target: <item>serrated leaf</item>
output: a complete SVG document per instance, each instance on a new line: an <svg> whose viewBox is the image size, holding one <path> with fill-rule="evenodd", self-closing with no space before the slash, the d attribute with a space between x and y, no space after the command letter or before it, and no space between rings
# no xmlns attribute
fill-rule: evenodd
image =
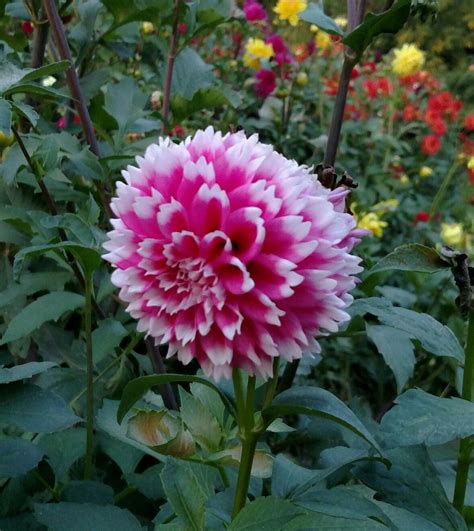
<svg viewBox="0 0 474 531"><path fill-rule="evenodd" d="M76 416L59 395L31 384L22 384L17 382L0 387L0 422L18 427L26 431L37 433L50 433L63 430L83 419Z"/></svg>
<svg viewBox="0 0 474 531"><path fill-rule="evenodd" d="M182 519L187 528L197 531L204 529L204 521L206 494L202 489L196 476L193 472L190 467L185 464L170 459L165 465L160 475L164 490L168 501L173 508L177 516Z"/></svg>
<svg viewBox="0 0 474 531"><path fill-rule="evenodd" d="M308 7L302 12L297 16L302 20L315 25L322 30L330 34L342 36L343 32L331 17L327 16L324 12L320 4L317 4L313 2L309 2Z"/></svg>
<svg viewBox="0 0 474 531"><path fill-rule="evenodd" d="M190 431L197 443L204 449L210 452L216 451L219 447L222 436L222 432L217 420L207 408L204 404L180 387L179 392L181 405L180 410L181 418Z"/></svg>
<svg viewBox="0 0 474 531"><path fill-rule="evenodd" d="M463 438L474 434L474 403L458 398L441 398L427 393L420 389L411 389L395 399L395 406L386 413L382 419L381 430L386 447L409 446L423 444L429 446L440 445L458 438Z"/></svg>
<svg viewBox="0 0 474 531"><path fill-rule="evenodd" d="M382 259L369 270L369 274L390 270L412 271L419 272L432 273L442 271L450 268L450 265L443 260L435 249L419 244L407 244L397 248Z"/></svg>
<svg viewBox="0 0 474 531"><path fill-rule="evenodd" d="M232 522L228 529L230 531L273 531L277 529L286 529L288 524L299 515L307 514L308 512L287 500L283 500L272 496L258 498L254 501L243 508Z"/></svg>
<svg viewBox="0 0 474 531"><path fill-rule="evenodd" d="M230 412L235 415L235 409L233 405L224 393L210 381L204 378L196 376L180 374L165 374L161 375L154 375L137 378L131 381L125 386L120 403L117 416L118 423L121 423L126 414L137 401L151 388L168 383L175 382L196 382L207 386L217 392Z"/></svg>
<svg viewBox="0 0 474 531"><path fill-rule="evenodd" d="M40 297L35 301L31 303L21 310L10 322L0 342L1 345L27 336L37 329L46 322L51 321L56 321L66 312L75 310L84 304L84 297L76 293L63 291L61 292L52 292Z"/></svg>
<svg viewBox="0 0 474 531"><path fill-rule="evenodd" d="M195 50L189 48L184 48L177 56L174 63L171 87L171 97L179 96L189 101L193 99L198 90L212 86L215 82L212 66L205 63Z"/></svg>
<svg viewBox="0 0 474 531"><path fill-rule="evenodd" d="M384 325L374 325L366 323L367 336L373 341L379 352L383 357L386 363L390 368L394 374L397 385L397 391L401 392L407 381L413 374L416 362L414 351L414 346L412 342L413 337L400 330Z"/></svg>
<svg viewBox="0 0 474 531"><path fill-rule="evenodd" d="M29 441L21 439L8 438L0 440L0 478L8 478L20 476L26 473L37 466L43 457L43 453L39 447Z"/></svg>
<svg viewBox="0 0 474 531"><path fill-rule="evenodd" d="M34 504L34 513L37 520L44 525L51 531L89 531L93 530L108 531L142 531L142 527L137 519L130 511L111 505L100 505L88 503L81 503L61 502L53 504Z"/></svg>
<svg viewBox="0 0 474 531"><path fill-rule="evenodd" d="M12 117L11 104L6 100L0 98L0 132L4 134L7 137L9 137L11 133L11 123Z"/></svg>
<svg viewBox="0 0 474 531"><path fill-rule="evenodd" d="M424 349L433 354L439 356L452 358L461 363L464 361L464 351L456 337L449 327L443 325L428 314L420 313L400 307L392 306L391 302L383 298L372 297L365 299L359 299L354 302L350 309L351 315L363 315L368 313L377 317L382 324L395 328L416 339L420 342Z"/></svg>
<svg viewBox="0 0 474 531"><path fill-rule="evenodd" d="M30 362L10 368L0 368L0 384L5 384L21 380L30 378L51 368L56 366L56 363L45 361L47 362Z"/></svg>
<svg viewBox="0 0 474 531"><path fill-rule="evenodd" d="M73 254L80 264L85 274L92 274L100 265L102 259L100 255L96 250L77 243L67 242L59 242L61 243L40 245L24 248L15 255L15 259L13 269L14 278L18 279L21 273L25 259L42 255L50 251L61 253L61 251L68 251Z"/></svg>
<svg viewBox="0 0 474 531"><path fill-rule="evenodd" d="M205 109L211 109L227 105L235 106L235 101L230 95L223 92L221 88L217 87L208 87L197 90L191 99L187 99L177 94L172 100L171 105L174 120L179 122L185 119L185 118Z"/></svg>
<svg viewBox="0 0 474 531"><path fill-rule="evenodd" d="M294 387L276 396L271 406L261 412L267 422L271 422L276 418L287 415L296 414L314 416L330 420L348 429L362 438L379 451L379 447L374 438L357 417L344 403L331 393L323 389L314 387Z"/></svg>
<svg viewBox="0 0 474 531"><path fill-rule="evenodd" d="M419 446L415 446L407 448L399 448L391 450L387 450L386 455L393 465L389 469L377 463L367 463L353 469L353 473L365 484L378 493L377 499L421 516L446 531L463 531L467 529L463 519L448 500L437 473L430 459L426 448Z"/></svg>
<svg viewBox="0 0 474 531"><path fill-rule="evenodd" d="M34 128L39 120L39 114L31 106L21 102L11 102L11 105L15 112L29 121Z"/></svg>
<svg viewBox="0 0 474 531"><path fill-rule="evenodd" d="M403 27L410 13L411 0L396 0L388 10L379 14L368 13L363 22L344 38L343 42L355 51L360 56L362 53L376 37L383 33L396 33Z"/></svg>

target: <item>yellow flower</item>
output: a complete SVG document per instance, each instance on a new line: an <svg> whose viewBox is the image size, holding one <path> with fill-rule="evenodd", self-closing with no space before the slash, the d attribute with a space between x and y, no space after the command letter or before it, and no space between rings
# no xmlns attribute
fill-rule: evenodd
<svg viewBox="0 0 474 531"><path fill-rule="evenodd" d="M379 216L374 212L369 213L365 214L358 220L357 227L361 229L365 229L370 231L373 235L379 238L383 236L383 229L387 227L388 223L381 220Z"/></svg>
<svg viewBox="0 0 474 531"><path fill-rule="evenodd" d="M317 26L313 24L311 25L310 26L310 31L313 33L317 33L319 30L318 26Z"/></svg>
<svg viewBox="0 0 474 531"><path fill-rule="evenodd" d="M260 69L260 59L270 59L273 55L273 48L271 44L267 44L261 39L250 38L247 43L245 47L245 53L243 57L243 61L246 66L255 69Z"/></svg>
<svg viewBox="0 0 474 531"><path fill-rule="evenodd" d="M408 176L406 174L402 174L400 177L400 183L404 185L405 185L409 184L410 180Z"/></svg>
<svg viewBox="0 0 474 531"><path fill-rule="evenodd" d="M459 246L463 243L464 239L464 234L463 227L461 223L441 223L441 231L440 235L443 242L450 246L454 247Z"/></svg>
<svg viewBox="0 0 474 531"><path fill-rule="evenodd" d="M321 50L325 50L331 46L332 42L330 35L325 32L321 31L320 31L316 34L315 39L315 43L317 48Z"/></svg>
<svg viewBox="0 0 474 531"><path fill-rule="evenodd" d="M143 33L147 35L150 34L154 33L155 29L155 28L152 22L150 22L146 21L142 23L142 29Z"/></svg>
<svg viewBox="0 0 474 531"><path fill-rule="evenodd" d="M334 20L337 25L341 28L347 27L346 26L348 21L347 20L344 16L339 16L334 19Z"/></svg>
<svg viewBox="0 0 474 531"><path fill-rule="evenodd" d="M467 168L470 170L474 170L474 156L471 156L468 160L467 164Z"/></svg>
<svg viewBox="0 0 474 531"><path fill-rule="evenodd" d="M399 204L399 200L395 198L391 198L393 199L388 199L384 201L380 202L373 206L373 210L379 215L396 210Z"/></svg>
<svg viewBox="0 0 474 531"><path fill-rule="evenodd" d="M431 176L433 173L433 169L428 166L422 166L419 171L419 175L424 178Z"/></svg>
<svg viewBox="0 0 474 531"><path fill-rule="evenodd" d="M403 76L412 75L420 71L424 64L425 60L425 54L414 44L404 44L402 47L394 50L394 57L391 64L393 72L398 75Z"/></svg>
<svg viewBox="0 0 474 531"><path fill-rule="evenodd" d="M307 2L304 0L278 0L276 7L275 6L274 11L278 16L280 20L288 20L292 26L297 26L299 19L298 14L305 10L307 7Z"/></svg>

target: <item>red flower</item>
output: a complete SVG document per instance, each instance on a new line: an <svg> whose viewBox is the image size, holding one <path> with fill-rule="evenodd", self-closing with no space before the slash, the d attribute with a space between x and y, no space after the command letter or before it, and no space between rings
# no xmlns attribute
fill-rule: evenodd
<svg viewBox="0 0 474 531"><path fill-rule="evenodd" d="M306 44L300 43L302 44L297 44L294 49L294 57L297 62L302 62L308 58L309 56L309 52L307 47Z"/></svg>
<svg viewBox="0 0 474 531"><path fill-rule="evenodd" d="M29 21L25 21L21 23L21 31L26 34L29 34L33 33L34 29L34 28L33 24Z"/></svg>
<svg viewBox="0 0 474 531"><path fill-rule="evenodd" d="M435 135L439 136L443 136L447 131L447 127L446 122L442 119L438 119L429 124L432 131Z"/></svg>
<svg viewBox="0 0 474 531"><path fill-rule="evenodd" d="M283 65L284 63L289 64L291 63L291 55L285 42L280 35L274 34L267 38L266 41L267 44L271 44L274 52L275 60L279 66Z"/></svg>
<svg viewBox="0 0 474 531"><path fill-rule="evenodd" d="M426 155L435 155L440 149L441 145L440 138L435 135L427 135L423 137L421 145L421 151Z"/></svg>
<svg viewBox="0 0 474 531"><path fill-rule="evenodd" d="M187 30L187 26L186 23L180 23L178 27L178 33L181 34L185 34Z"/></svg>
<svg viewBox="0 0 474 531"><path fill-rule="evenodd" d="M257 82L255 83L254 88L257 95L262 98L265 98L271 94L276 88L276 74L272 70L262 69L255 74L255 78Z"/></svg>
<svg viewBox="0 0 474 531"><path fill-rule="evenodd" d="M474 131L474 113L473 113L465 116L463 122L463 127L466 131L471 132L469 131Z"/></svg>
<svg viewBox="0 0 474 531"><path fill-rule="evenodd" d="M334 96L337 94L338 86L339 83L337 78L323 78L324 86L325 87L323 93L329 95Z"/></svg>
<svg viewBox="0 0 474 531"><path fill-rule="evenodd" d="M362 65L362 69L367 72L372 73L376 71L377 65L374 61L368 61Z"/></svg>
<svg viewBox="0 0 474 531"><path fill-rule="evenodd" d="M408 103L405 107L403 111L403 120L406 122L411 122L416 120L419 119L419 110L417 106L412 103Z"/></svg>
<svg viewBox="0 0 474 531"><path fill-rule="evenodd" d="M414 222L416 224L419 222L427 222L430 220L430 216L429 212L425 211L421 211L416 214Z"/></svg>
<svg viewBox="0 0 474 531"><path fill-rule="evenodd" d="M368 79L363 81L363 87L367 94L370 99L374 99L379 95L385 96L390 94L392 88L390 82L387 78L378 78L380 79L372 80Z"/></svg>
<svg viewBox="0 0 474 531"><path fill-rule="evenodd" d="M357 67L354 67L351 72L351 79L357 79L359 76L359 71Z"/></svg>
<svg viewBox="0 0 474 531"><path fill-rule="evenodd" d="M178 125L174 127L171 132L171 136L183 136L185 133L185 128L180 125Z"/></svg>

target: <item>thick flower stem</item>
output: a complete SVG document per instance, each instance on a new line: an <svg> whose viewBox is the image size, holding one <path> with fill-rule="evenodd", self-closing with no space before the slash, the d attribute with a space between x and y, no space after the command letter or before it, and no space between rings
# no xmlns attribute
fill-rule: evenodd
<svg viewBox="0 0 474 531"><path fill-rule="evenodd" d="M469 436L460 441L460 445L457 470L453 503L455 508L462 514L463 510L468 478L471 451L473 446L473 442ZM474 383L474 305L470 311L466 346L465 351L465 361L463 379L462 398L472 402L472 390Z"/></svg>
<svg viewBox="0 0 474 531"><path fill-rule="evenodd" d="M251 470L257 442L257 438L256 434L250 433L246 433L244 437L241 438L242 448L242 452L236 490L232 514L232 518L235 518L240 511L245 505L247 498L248 487L250 482Z"/></svg>
<svg viewBox="0 0 474 531"><path fill-rule="evenodd" d="M84 480L90 480L92 475L93 439L93 434L94 424L93 420L94 410L94 372L93 363L92 340L92 295L93 283L91 274L85 275L85 297L84 320L84 328L86 343L87 384L86 421L86 450L84 470Z"/></svg>
<svg viewBox="0 0 474 531"><path fill-rule="evenodd" d="M233 369L233 375L234 391L236 402L238 415L239 437L241 441L242 450L232 516L233 519L244 506L246 502L251 473L252 466L259 434L254 429L255 391L255 386L256 380L254 376L249 376L248 380L246 397L244 395L242 377L241 373L239 369Z"/></svg>

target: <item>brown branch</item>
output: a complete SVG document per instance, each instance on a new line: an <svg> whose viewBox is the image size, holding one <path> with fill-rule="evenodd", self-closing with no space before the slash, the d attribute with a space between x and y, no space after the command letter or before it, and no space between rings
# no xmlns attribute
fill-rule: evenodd
<svg viewBox="0 0 474 531"><path fill-rule="evenodd" d="M78 113L81 120L81 124L86 138L91 150L96 156L100 156L100 149L95 134L94 129L85 100L74 65L71 52L69 46L65 33L63 24L59 14L54 0L43 0L43 6L46 12L51 26L51 30L61 59L69 61L71 66L66 72L67 81Z"/></svg>
<svg viewBox="0 0 474 531"><path fill-rule="evenodd" d="M167 132L169 116L171 85L174 61L176 56L176 47L178 31L180 0L175 0L175 9L171 35L170 40L165 74L165 78L163 98L162 125L162 132L165 133Z"/></svg>
<svg viewBox="0 0 474 531"><path fill-rule="evenodd" d="M20 135L14 126L11 127L14 136L30 168L37 179L38 184L49 211L53 215L58 215L58 210L55 202L43 180L43 173L38 166L32 159ZM69 251L65 250L65 255L67 259L68 263L81 287L85 289L85 281L82 273L74 257ZM97 315L103 320L106 316L102 309L94 298L92 298L92 304ZM68 238L64 230L60 227L59 234L61 241L67 242Z"/></svg>
<svg viewBox="0 0 474 531"><path fill-rule="evenodd" d="M329 166L334 166L339 143L347 96L352 71L358 60L352 50L346 47L344 61L342 67L329 131L328 138L324 160L324 165ZM366 0L347 0L348 12L348 28L349 32L359 25L363 19L366 7Z"/></svg>

